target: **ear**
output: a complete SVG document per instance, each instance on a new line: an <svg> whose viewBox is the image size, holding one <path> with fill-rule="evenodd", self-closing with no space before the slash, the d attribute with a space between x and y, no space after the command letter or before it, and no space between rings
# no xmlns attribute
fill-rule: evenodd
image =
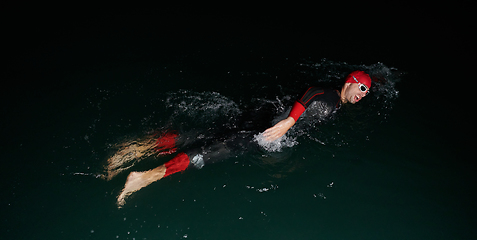
<svg viewBox="0 0 477 240"><path fill-rule="evenodd" d="M352 84L350 83L345 83L343 86L343 90L346 90L348 88L350 88L348 87Z"/></svg>

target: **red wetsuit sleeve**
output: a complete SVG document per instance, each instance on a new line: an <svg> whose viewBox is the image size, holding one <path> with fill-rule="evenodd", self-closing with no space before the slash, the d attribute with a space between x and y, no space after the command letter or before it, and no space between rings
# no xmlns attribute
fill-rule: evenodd
<svg viewBox="0 0 477 240"><path fill-rule="evenodd" d="M315 87L311 87L307 89L307 90L300 99L299 99L295 102L289 115L289 117L290 117L294 118L295 122L296 122L306 109L313 101L317 100L320 96L324 94L324 90L320 88Z"/></svg>
<svg viewBox="0 0 477 240"><path fill-rule="evenodd" d="M305 110L305 108L302 104L297 101L296 101L293 106L289 115L289 117L292 117L295 121L296 122L301 115Z"/></svg>
<svg viewBox="0 0 477 240"><path fill-rule="evenodd" d="M164 177L166 177L172 174L183 171L187 168L190 162L189 157L184 153L179 153L176 157L169 161L170 162L165 163L166 171Z"/></svg>

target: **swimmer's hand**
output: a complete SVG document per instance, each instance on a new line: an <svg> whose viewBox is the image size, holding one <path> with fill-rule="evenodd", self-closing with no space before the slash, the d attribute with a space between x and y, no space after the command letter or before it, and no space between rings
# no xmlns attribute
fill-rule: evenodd
<svg viewBox="0 0 477 240"><path fill-rule="evenodd" d="M295 124L295 120L291 117L289 117L279 122L272 127L266 130L263 134L263 137L264 135L266 141L270 142L274 141L278 139L282 136Z"/></svg>

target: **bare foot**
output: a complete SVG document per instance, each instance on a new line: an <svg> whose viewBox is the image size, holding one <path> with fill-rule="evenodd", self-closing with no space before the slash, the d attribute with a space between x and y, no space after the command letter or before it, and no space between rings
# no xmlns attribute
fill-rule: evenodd
<svg viewBox="0 0 477 240"><path fill-rule="evenodd" d="M148 171L140 172L131 172L128 176L127 180L123 189L117 199L117 204L120 209L125 203L125 199L133 193L139 190L144 187L145 187L154 182L163 178L166 172L166 168L164 164L158 167Z"/></svg>

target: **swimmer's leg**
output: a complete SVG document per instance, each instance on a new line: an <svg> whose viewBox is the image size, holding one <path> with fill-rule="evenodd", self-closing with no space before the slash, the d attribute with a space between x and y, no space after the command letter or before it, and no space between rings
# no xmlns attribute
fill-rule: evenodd
<svg viewBox="0 0 477 240"><path fill-rule="evenodd" d="M151 137L153 136L149 136L142 139L136 141L128 142L117 145L119 149L114 155L107 160L107 165L105 165L106 174L102 177L109 181L115 176L123 171L128 169L134 165L138 161L143 158L148 157L155 152L150 150L152 150L156 144L156 140Z"/></svg>
<svg viewBox="0 0 477 240"><path fill-rule="evenodd" d="M175 157L171 160L164 164L151 170L142 172L131 172L128 177L124 187L117 199L118 207L122 207L125 203L125 199L133 193L150 184L163 178L173 174L179 172L186 170L189 165L190 161L188 155L184 153L180 153Z"/></svg>
<svg viewBox="0 0 477 240"><path fill-rule="evenodd" d="M131 172L128 177L124 187L117 199L117 203L118 207L122 207L125 203L125 199L133 193L152 183L175 173L184 171L190 166L199 169L208 164L223 160L231 156L231 152L227 147L225 142L218 142L220 143L214 144L206 149L198 149L185 153L180 153L171 160L164 164L151 170L142 172Z"/></svg>
<svg viewBox="0 0 477 240"><path fill-rule="evenodd" d="M177 150L176 146L176 142L179 135L175 132L165 132L167 133L163 133L160 137L159 136L154 147L158 155L165 155L175 153Z"/></svg>
<svg viewBox="0 0 477 240"><path fill-rule="evenodd" d="M171 132L167 132L162 134L158 137L154 135L147 136L144 138L136 141L128 142L117 145L119 149L114 155L107 160L107 164L105 167L106 173L102 177L108 181L118 174L132 167L137 162L145 158L156 154L160 156L171 154L176 152L176 140L179 136L175 133Z"/></svg>

